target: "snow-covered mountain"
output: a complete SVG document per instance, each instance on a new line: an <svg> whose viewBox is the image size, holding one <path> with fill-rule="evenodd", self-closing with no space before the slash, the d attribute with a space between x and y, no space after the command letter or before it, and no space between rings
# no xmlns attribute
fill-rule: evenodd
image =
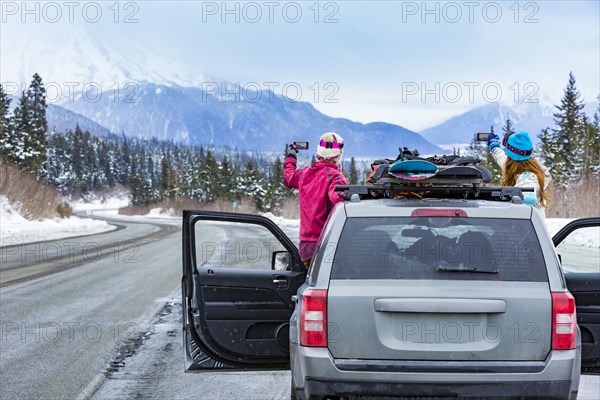
<svg viewBox="0 0 600 400"><path fill-rule="evenodd" d="M77 124L82 131L87 131L93 135L98 136L105 136L111 134L110 130L86 117L57 105L49 104L47 111L47 115L48 127L50 131L63 132L70 130L75 131Z"/></svg>
<svg viewBox="0 0 600 400"><path fill-rule="evenodd" d="M417 147L422 153L440 153L442 149L429 143L416 133L397 125L382 123L363 124L345 119L328 117L306 102L289 103L280 95L264 92L259 102L223 100L219 95L208 95L201 88L203 82L209 81L196 66L189 66L177 58L162 54L151 44L132 44L124 34L122 42L112 42L99 31L85 26L80 26L52 35L54 46L41 39L40 34L32 31L18 41L10 41L2 47L0 66L2 83L14 82L27 86L36 71L43 78L47 88L49 102L55 104L48 109L49 127L60 129L73 128L77 124L95 134L105 135L108 131L146 138L155 138L190 144L224 145L250 150L281 151L285 143L295 140L310 140L313 144L321 134L327 131L337 131L348 140L347 154L361 156L396 156L398 146ZM84 85L94 85L86 98L80 91ZM73 81L79 84L73 88L74 96L69 91Z"/></svg>
<svg viewBox="0 0 600 400"><path fill-rule="evenodd" d="M532 137L536 137L542 129L554 126L553 115L557 111L553 103L546 96L537 103L522 102L510 105L495 103L488 104L474 108L462 114L455 116L440 124L424 130L419 133L432 143L439 145L467 144L471 142L476 132L489 132L490 126L494 127L495 132L502 134L501 128L509 115L515 130L523 130L529 132ZM587 103L584 111L591 118L598 107L598 102Z"/></svg>
<svg viewBox="0 0 600 400"><path fill-rule="evenodd" d="M308 102L293 102L271 92L263 92L258 101L247 101L243 99L225 99L217 95L211 95L199 88L161 85L147 82L138 85L130 103L126 101L127 93L110 91L102 94L97 102L91 102L80 96L75 101L62 104L66 108L90 119L114 132L139 137L169 140L190 144L201 144L236 147L240 149L271 151L281 151L286 143L296 140L308 140L314 144L322 133L329 131L339 132L347 141L346 154L350 156L396 156L398 146L417 148L423 153L442 153L441 149L424 140L419 134L399 126L380 122L364 124L341 118L333 118L319 112Z"/></svg>
<svg viewBox="0 0 600 400"><path fill-rule="evenodd" d="M79 92L86 85L91 85L102 90L114 90L118 87L122 88L128 82L151 82L165 85L198 86L206 79L197 67L191 66L174 56L158 51L152 44L132 45L125 39L119 43L107 38L98 31L85 26L76 25L71 29L58 31L50 44L33 29L24 36L15 41L8 41L2 43L0 66L0 78L3 83L29 84L33 74L37 72L48 86L53 86L52 98L58 103L69 101L69 91L72 87L74 92Z"/></svg>
<svg viewBox="0 0 600 400"><path fill-rule="evenodd" d="M64 132L68 130L74 131L78 124L81 130L86 131L96 136L105 136L112 133L110 130L84 116L54 104L49 104L46 113L49 131ZM10 103L9 111L12 113L19 103L19 98L15 96L9 95Z"/></svg>

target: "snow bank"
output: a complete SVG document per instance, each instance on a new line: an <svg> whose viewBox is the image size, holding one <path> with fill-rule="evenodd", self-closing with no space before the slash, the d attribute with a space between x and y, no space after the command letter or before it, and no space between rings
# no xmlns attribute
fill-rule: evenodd
<svg viewBox="0 0 600 400"><path fill-rule="evenodd" d="M0 246L4 246L70 237L104 232L116 229L116 227L108 224L104 221L95 220L84 218L72 217L63 219L59 218L47 219L30 221L21 216L18 205L11 205L5 196L0 196Z"/></svg>
<svg viewBox="0 0 600 400"><path fill-rule="evenodd" d="M275 222L278 226L282 226L299 227L300 223L299 219L287 219L280 217L276 216L269 212L265 213L261 213L260 215L264 216L270 219Z"/></svg>
<svg viewBox="0 0 600 400"><path fill-rule="evenodd" d="M144 215L144 217L149 218L168 218L181 219L182 216L177 214L176 211L172 208L167 209L161 208L152 208L148 214Z"/></svg>
<svg viewBox="0 0 600 400"><path fill-rule="evenodd" d="M586 228L573 232L568 238L568 244L578 246L594 248L600 248L600 228L596 227L594 228ZM570 222L575 219L557 218L548 218L546 221L546 225L551 235L555 235L559 230Z"/></svg>
<svg viewBox="0 0 600 400"><path fill-rule="evenodd" d="M98 197L94 196L70 202L72 209L76 212L98 210L118 210L118 209L129 205L129 198L127 193L122 193L115 196L107 197Z"/></svg>
<svg viewBox="0 0 600 400"><path fill-rule="evenodd" d="M546 218L546 225L551 235L555 235L559 230L570 222L574 220L575 219L559 218Z"/></svg>

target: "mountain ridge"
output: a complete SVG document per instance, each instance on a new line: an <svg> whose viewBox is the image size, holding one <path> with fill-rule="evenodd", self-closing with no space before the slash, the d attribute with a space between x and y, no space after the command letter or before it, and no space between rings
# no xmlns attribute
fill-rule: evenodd
<svg viewBox="0 0 600 400"><path fill-rule="evenodd" d="M534 103L517 103L512 105L497 103L491 103L476 107L461 114L456 115L437 125L420 131L421 135L429 141L441 145L462 145L470 143L476 132L489 132L490 126L493 126L496 133L502 134L502 127L505 123L507 116L509 116L513 125L513 129L527 131L536 139L542 129L554 126L553 113L557 112L556 107L547 100ZM585 104L584 111L590 118L598 107L598 101Z"/></svg>
<svg viewBox="0 0 600 400"><path fill-rule="evenodd" d="M321 113L311 103L290 101L281 96L270 93L260 96L261 100L255 102L228 100L206 93L202 89L193 87L168 86L146 82L139 84L135 102L126 103L123 93L109 92L100 97L99 101L91 103L80 96L72 102L61 104L67 109L84 116L113 132L124 132L128 135L145 138L155 137L160 140L172 140L186 144L202 144L216 146L226 145L248 150L279 151L283 149L284 144L296 140L308 140L314 143L326 131L337 131L347 140L346 154L357 156L391 156L396 154L388 154L389 149L404 146L418 149L423 153L442 153L442 149L428 142L417 133L397 125L382 122L362 123L343 118L334 118Z"/></svg>

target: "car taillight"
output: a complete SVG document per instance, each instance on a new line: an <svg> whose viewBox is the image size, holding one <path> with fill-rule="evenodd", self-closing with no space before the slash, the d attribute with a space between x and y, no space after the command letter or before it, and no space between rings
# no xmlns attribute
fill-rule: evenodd
<svg viewBox="0 0 600 400"><path fill-rule="evenodd" d="M326 308L327 300L327 290L319 289L309 289L302 295L302 302L300 320L300 343L302 346L315 347L327 347L327 312Z"/></svg>
<svg viewBox="0 0 600 400"><path fill-rule="evenodd" d="M552 350L566 350L575 349L576 345L576 319L575 302L573 296L568 292L552 292Z"/></svg>

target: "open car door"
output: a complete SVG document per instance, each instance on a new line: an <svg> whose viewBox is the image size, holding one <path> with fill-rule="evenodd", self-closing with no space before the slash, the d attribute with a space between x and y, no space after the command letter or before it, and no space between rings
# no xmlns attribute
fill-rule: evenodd
<svg viewBox="0 0 600 400"><path fill-rule="evenodd" d="M183 211L183 271L182 286L183 334L186 371L218 369L289 369L289 321L295 305L291 298L305 281L306 271L302 263L296 246L276 224L266 217L236 213L193 211Z"/></svg>
<svg viewBox="0 0 600 400"><path fill-rule="evenodd" d="M552 238L560 259L569 290L575 298L577 321L581 331L582 345L582 373L600 373L600 249L599 245L600 237L600 217L579 219L571 222L564 227Z"/></svg>

